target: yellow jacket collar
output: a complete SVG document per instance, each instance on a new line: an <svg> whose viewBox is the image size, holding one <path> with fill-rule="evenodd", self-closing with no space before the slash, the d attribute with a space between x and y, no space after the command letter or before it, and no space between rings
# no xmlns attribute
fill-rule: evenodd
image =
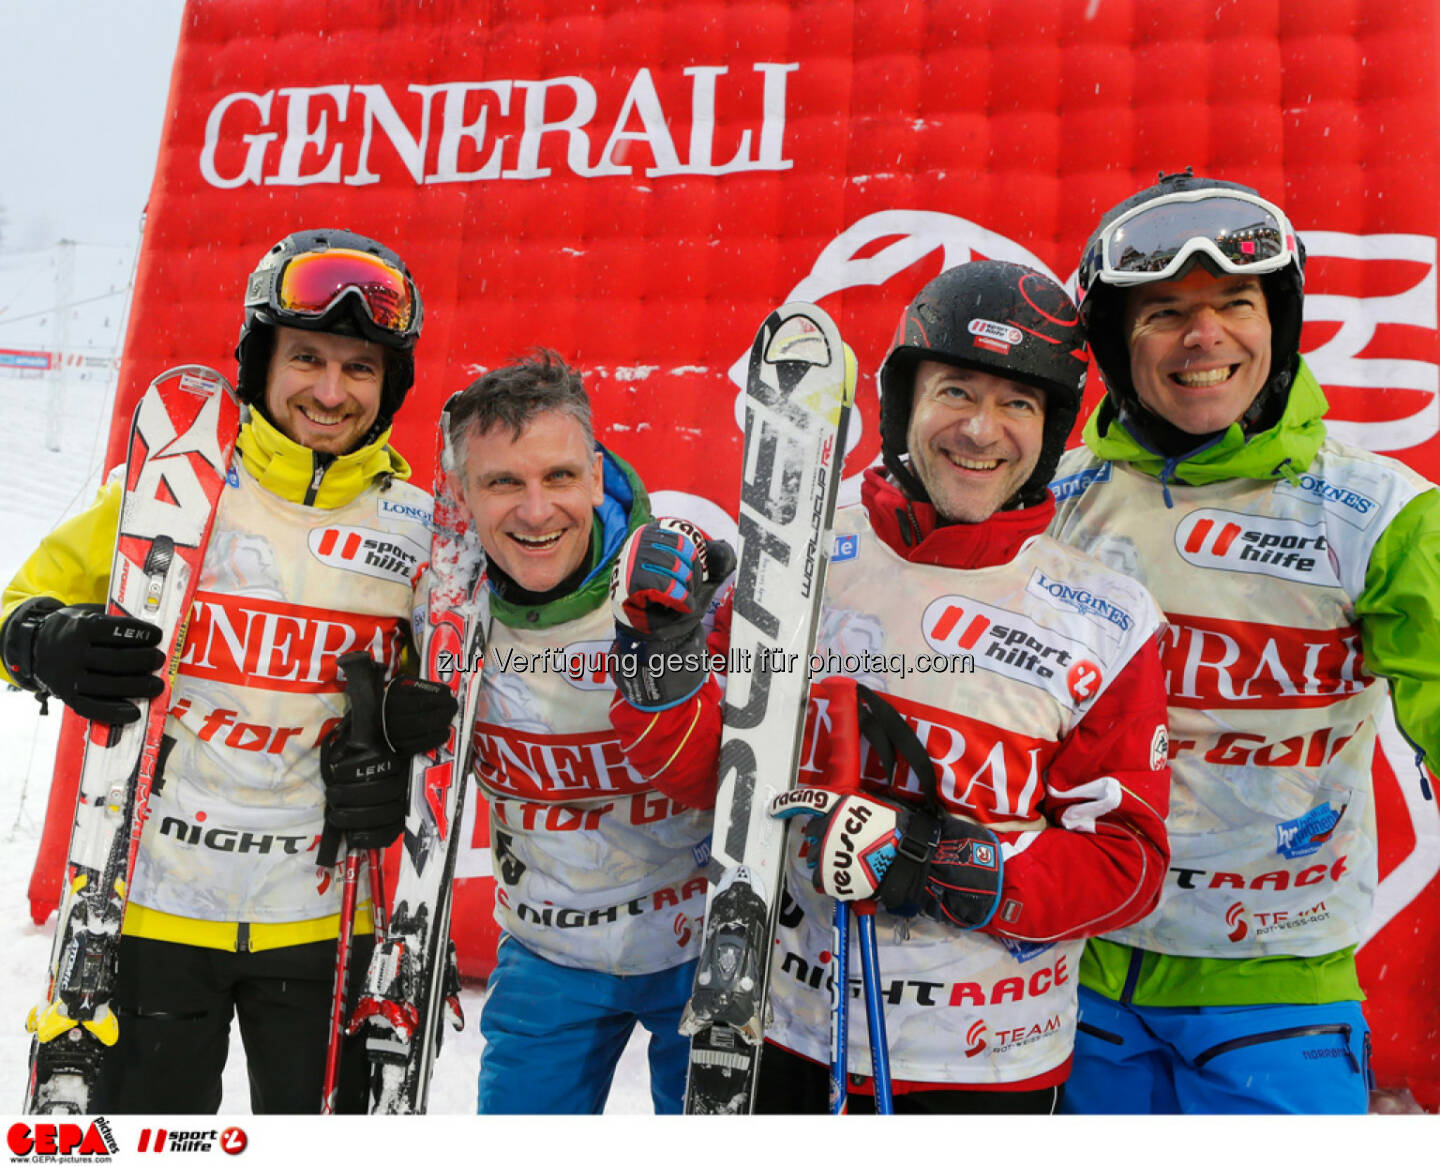
<svg viewBox="0 0 1440 1166"><path fill-rule="evenodd" d="M235 445L245 467L265 489L285 499L323 509L336 509L349 503L382 475L408 481L411 472L408 464L399 453L386 444L392 431L388 427L373 441L349 453L337 456L322 454L296 443L276 428L259 410L249 408Z"/></svg>

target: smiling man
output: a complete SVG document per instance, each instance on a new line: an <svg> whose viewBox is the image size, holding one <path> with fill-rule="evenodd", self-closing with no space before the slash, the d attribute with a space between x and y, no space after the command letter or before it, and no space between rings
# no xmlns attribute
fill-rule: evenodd
<svg viewBox="0 0 1440 1166"><path fill-rule="evenodd" d="M677 1024L690 988L705 900L704 853L710 831L720 731L719 684L700 667L654 669L648 662L675 654L699 657L713 629L717 587L732 571L733 553L679 520L652 521L645 489L631 467L595 441L589 400L579 376L552 352L542 351L477 379L449 407L451 448L463 496L488 559L492 622L477 718L476 775L489 803L497 880L496 913L504 931L480 1023L485 1040L477 1097L479 1113L600 1113L616 1066L636 1023L648 1029L652 1096L657 1113L681 1112L688 1053Z"/></svg>
<svg viewBox="0 0 1440 1166"><path fill-rule="evenodd" d="M492 582L521 596L550 593L583 565L587 566L596 510L605 501L604 458L580 418L557 410L544 413L531 420L518 438L503 425L470 435L464 497L489 558Z"/></svg>
<svg viewBox="0 0 1440 1166"><path fill-rule="evenodd" d="M362 337L310 331L281 326L276 328L264 400L265 413L280 431L296 443L326 456L341 455L360 445L379 414L384 373L384 348Z"/></svg>
<svg viewBox="0 0 1440 1166"><path fill-rule="evenodd" d="M982 523L1013 498L1035 470L1043 442L1046 407L1044 390L977 369L926 359L915 368L913 393L914 403L907 435L911 464L937 510L952 522Z"/></svg>
<svg viewBox="0 0 1440 1166"><path fill-rule="evenodd" d="M1062 459L1054 534L1136 577L1156 596L1170 621L1164 637L1174 788L1168 824L1174 856L1159 908L1149 918L1089 943L1081 970L1081 1028L1066 1107L1077 1112L1365 1112L1370 1044L1355 967L1378 880L1371 767L1386 677L1398 722L1423 756L1440 749L1440 492L1405 466L1326 436L1324 394L1299 352L1306 253L1283 210L1249 188L1186 173L1168 176L1107 212L1092 236L1080 268L1081 311L1108 392L1085 429L1085 446Z"/></svg>
<svg viewBox="0 0 1440 1166"><path fill-rule="evenodd" d="M1157 899L1167 856L1163 820L1168 792L1163 689L1155 640L1160 615L1141 586L1043 533L1055 510L1047 485L1078 412L1087 362L1077 311L1062 287L1036 270L987 260L954 267L930 282L906 309L880 374L883 467L866 471L859 505L840 509L815 653L823 659L855 659L860 648L907 664L882 675L816 677L801 776L809 788L773 812L813 819L793 831L771 983L774 1016L760 1070L757 1112L826 1112L828 1090L831 897L879 901L880 954L897 1113L1051 1113L1069 1072L1076 1009L1074 971L1086 936L1144 915ZM871 1060L860 1024L851 1022L851 1111L871 1108ZM856 744L868 726L886 741Z"/></svg>
<svg viewBox="0 0 1440 1166"><path fill-rule="evenodd" d="M1126 300L1124 323L1138 401L1149 413L1163 418L1186 434L1201 435L1221 431L1247 410L1270 378L1272 333L1266 297L1259 277L1244 275L1215 276L1201 265L1178 279L1138 285Z"/></svg>
<svg viewBox="0 0 1440 1166"><path fill-rule="evenodd" d="M423 314L419 293L401 257L374 240L345 230L307 230L287 236L268 251L246 283L237 393L246 406L192 609L119 945L116 994L120 1037L107 1056L93 1103L106 1112L215 1113L233 1018L238 1016L255 1113L320 1111L341 889L332 869L340 840L359 850L385 846L400 834L408 801L409 755L444 739L455 705L444 686L393 677L407 643L413 605L413 571L428 546L429 495L408 483L409 465L388 443L392 421L410 390ZM159 694L157 628L103 611L123 492L112 480L93 507L51 533L6 589L0 643L9 680L102 723L134 722L138 699ZM374 644L386 675L384 748L353 747L338 659L349 647ZM344 1045L338 1110L364 1113L368 1094L364 1045L355 1037ZM381 568L324 549L337 535L387 542L399 551ZM360 911L357 930L371 931L369 910Z"/></svg>

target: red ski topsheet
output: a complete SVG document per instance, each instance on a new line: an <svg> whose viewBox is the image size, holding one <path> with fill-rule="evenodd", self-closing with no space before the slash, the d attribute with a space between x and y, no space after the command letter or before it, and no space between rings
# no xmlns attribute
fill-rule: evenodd
<svg viewBox="0 0 1440 1166"><path fill-rule="evenodd" d="M663 511L687 513L721 536L732 528L742 435L734 419L740 362L756 323L777 303L811 299L835 316L862 365L843 502L878 452L876 372L902 304L941 268L976 257L1020 259L1069 281L1099 213L1166 171L1184 168L1249 184L1284 204L1310 248L1304 350L1330 397L1332 430L1440 478L1436 239L1440 231L1436 0L1219 5L1210 0L976 0L900 5L884 0L493 1L352 0L297 21L294 7L256 0L191 0L184 23L122 370L119 418L155 371L184 359L229 367L245 277L268 245L297 227L348 226L393 244L410 264L428 309L416 384L395 436L425 483L439 404L476 374L542 343L579 365L595 398L600 437L639 467ZM1433 1001L1440 992L1440 818L1401 749L1392 749L1400 776L1378 765L1385 927L1361 954L1382 1084L1409 1084L1433 1107L1440 1104ZM467 972L488 967L489 913L473 880L457 898L456 927ZM465 861L472 875L489 865L480 850Z"/></svg>

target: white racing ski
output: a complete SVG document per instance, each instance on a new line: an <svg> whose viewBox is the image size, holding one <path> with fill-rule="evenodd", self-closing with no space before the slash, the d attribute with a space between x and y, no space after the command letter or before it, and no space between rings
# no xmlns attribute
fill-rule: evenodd
<svg viewBox="0 0 1440 1166"><path fill-rule="evenodd" d="M455 492L448 439L449 404L439 426L431 549L420 649L421 676L448 684L460 705L447 741L433 752L415 756L398 879L387 934L375 947L362 996L351 1022L351 1032L367 1025L367 1049L372 1062L371 1113L424 1113L429 1084L441 1037L441 1020L448 1001L458 1029L458 980L450 934L452 886L467 785L472 736L489 613L484 552Z"/></svg>
<svg viewBox="0 0 1440 1166"><path fill-rule="evenodd" d="M762 1041L784 849L784 824L768 817L768 803L795 783L809 687L808 662L814 646L830 548L829 541L844 455L846 422L853 399L853 380L846 380L847 353L836 326L827 314L811 304L789 303L773 312L760 328L750 351L746 391L745 434L730 658L750 664L728 675L706 927L694 988L680 1030L692 1036L686 1099L686 1113L748 1113L752 1109Z"/></svg>
<svg viewBox="0 0 1440 1166"><path fill-rule="evenodd" d="M191 605L238 430L240 408L229 382L213 369L190 364L168 370L150 384L134 413L115 552L111 569L107 612L153 623L163 631L158 646L168 659L162 694L142 706L142 718L123 727L91 723L87 739L44 1002L33 1009L26 1024L33 1040L25 1106L28 1113L89 1113L102 1055L118 1039L119 1023L112 1005L120 931L154 776L162 754L164 728L182 640L181 630Z"/></svg>

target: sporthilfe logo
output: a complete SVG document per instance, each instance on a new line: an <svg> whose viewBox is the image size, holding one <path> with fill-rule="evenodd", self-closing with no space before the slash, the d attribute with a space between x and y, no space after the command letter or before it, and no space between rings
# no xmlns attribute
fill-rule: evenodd
<svg viewBox="0 0 1440 1166"><path fill-rule="evenodd" d="M1183 560L1198 567L1257 574L1321 586L1340 586L1334 555L1321 523L1309 524L1298 521L1201 508L1186 517L1177 528L1174 543Z"/></svg>
<svg viewBox="0 0 1440 1166"><path fill-rule="evenodd" d="M1008 353L1011 347L1020 344L1023 339L1023 334L1019 328L979 318L969 321L968 331L975 338L974 342L977 347L984 348L1002 354Z"/></svg>
<svg viewBox="0 0 1440 1166"><path fill-rule="evenodd" d="M1088 656L1087 646L1044 627L1020 613L983 604L967 596L943 596L929 603L922 617L922 631L929 645L941 654L970 653L977 667L1047 690L1060 703L1073 708L1093 698L1099 691L1104 677L1100 666Z"/></svg>

